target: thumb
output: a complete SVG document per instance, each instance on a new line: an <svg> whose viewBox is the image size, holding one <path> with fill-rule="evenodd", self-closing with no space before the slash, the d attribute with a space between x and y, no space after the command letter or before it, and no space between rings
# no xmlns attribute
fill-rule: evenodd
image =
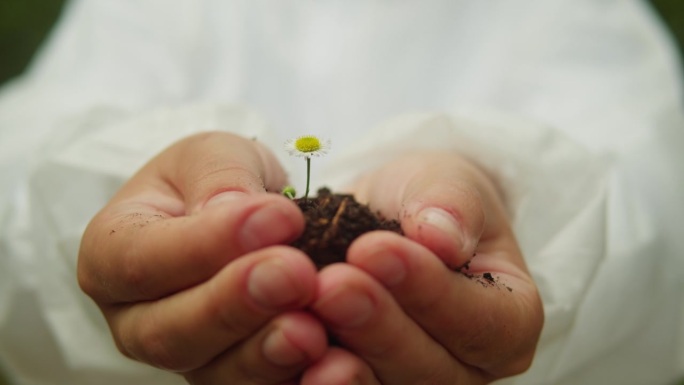
<svg viewBox="0 0 684 385"><path fill-rule="evenodd" d="M288 182L285 172L273 154L267 148L256 141L225 132L207 132L188 137L172 145L147 163L113 198L110 204L136 197L144 196L150 191L155 191L181 202L168 209L176 216L196 213L206 205L209 200L225 192L235 193L234 195L251 195L268 191L279 191Z"/></svg>
<svg viewBox="0 0 684 385"><path fill-rule="evenodd" d="M480 239L484 235L488 209L486 206L487 182L481 172L463 158L452 154L415 154L395 160L361 179L357 185L357 195L360 200L368 202L372 209L379 211L388 217L399 219L405 235L427 247L452 268L464 265L473 255Z"/></svg>
<svg viewBox="0 0 684 385"><path fill-rule="evenodd" d="M179 191L185 202L187 213L193 213L203 208L210 201L221 200L225 193L239 192L250 195L267 191L279 191L286 184L287 178L283 169L271 151L257 141L244 138L233 134L218 132L211 132L193 136L179 143L177 147L170 150L161 166L161 170Z"/></svg>

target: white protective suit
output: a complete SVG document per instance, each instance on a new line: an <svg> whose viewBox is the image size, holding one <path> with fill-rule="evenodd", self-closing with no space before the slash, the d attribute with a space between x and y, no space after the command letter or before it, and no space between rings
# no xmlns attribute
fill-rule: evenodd
<svg viewBox="0 0 684 385"><path fill-rule="evenodd" d="M314 184L338 187L361 172L411 148L443 148L462 152L490 171L504 187L515 230L544 302L546 322L534 364L527 373L500 383L529 385L546 384L670 384L684 374L684 125L682 110L682 80L672 43L647 5L635 0L509 0L305 1L217 0L187 1L95 0L70 2L62 20L28 73L0 92L0 354L2 365L18 384L94 385L182 384L182 378L125 359L116 351L105 322L94 304L80 292L74 274L79 243L84 226L138 167L167 145L194 132L212 129L231 131L267 142L291 172L292 180L301 187L304 168L300 160L287 158L282 141L305 132L332 139L332 153L314 162Z"/></svg>

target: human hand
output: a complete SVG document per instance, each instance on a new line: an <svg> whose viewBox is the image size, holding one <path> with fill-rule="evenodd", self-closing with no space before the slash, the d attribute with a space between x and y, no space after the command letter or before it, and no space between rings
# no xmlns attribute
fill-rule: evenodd
<svg viewBox="0 0 684 385"><path fill-rule="evenodd" d="M346 264L331 265L320 273L317 298L311 307L337 338L343 350L332 351L305 373L302 384L307 385L352 383L355 377L361 384L482 384L525 371L531 363L543 322L541 302L510 227L500 194L484 173L462 158L449 154L418 154L394 161L360 180L353 191L360 200L368 202L372 209L401 220L406 238L388 232L373 232L358 239L349 250ZM340 361L354 369L345 373L335 370ZM472 278L453 270L459 267Z"/></svg>
<svg viewBox="0 0 684 385"><path fill-rule="evenodd" d="M100 307L108 323L118 348L127 356L154 366L183 374L190 383L206 385L230 382L245 384L278 384L293 380L305 367L323 354L327 345L326 333L318 320L301 310L314 299L317 278L314 264L302 253L285 245L303 232L304 220L295 204L282 196L264 192L278 190L285 184L285 174L271 153L258 143L226 133L205 133L186 138L162 152L131 178L91 222L83 235L78 263L78 276L81 287Z"/></svg>

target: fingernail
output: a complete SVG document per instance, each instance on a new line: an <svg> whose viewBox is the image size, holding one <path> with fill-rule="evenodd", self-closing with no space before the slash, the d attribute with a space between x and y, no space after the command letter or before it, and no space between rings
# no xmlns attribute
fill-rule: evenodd
<svg viewBox="0 0 684 385"><path fill-rule="evenodd" d="M279 366L291 366L303 362L307 359L306 355L299 349L290 342L281 330L274 330L265 339L262 346L262 351L265 357L271 362Z"/></svg>
<svg viewBox="0 0 684 385"><path fill-rule="evenodd" d="M211 198L205 203L204 207L208 207L217 205L221 204L225 202L234 201L241 199L248 196L245 192L239 191L225 191L215 195Z"/></svg>
<svg viewBox="0 0 684 385"><path fill-rule="evenodd" d="M367 322L372 316L375 306L373 302L369 296L357 290L349 288L341 288L334 293L323 299L314 308L325 318L336 326L344 328L351 328L360 326Z"/></svg>
<svg viewBox="0 0 684 385"><path fill-rule="evenodd" d="M248 292L255 301L260 305L269 309L291 306L296 303L300 296L300 292L294 278L288 271L281 261L275 259L260 263L252 269L248 282Z"/></svg>
<svg viewBox="0 0 684 385"><path fill-rule="evenodd" d="M450 213L442 209L432 207L421 210L418 216L419 221L437 228L446 234L451 239L455 241L460 247L461 251L465 250L467 241L461 225Z"/></svg>
<svg viewBox="0 0 684 385"><path fill-rule="evenodd" d="M274 204L270 204L257 210L249 216L243 225L240 231L239 236L242 246L245 251L252 251L263 247L286 242L292 240L296 235L292 223L284 212Z"/></svg>

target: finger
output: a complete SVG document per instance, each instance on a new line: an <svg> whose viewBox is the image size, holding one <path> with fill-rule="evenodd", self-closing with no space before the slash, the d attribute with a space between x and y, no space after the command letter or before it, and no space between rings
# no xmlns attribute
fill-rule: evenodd
<svg viewBox="0 0 684 385"><path fill-rule="evenodd" d="M204 153L202 161L193 161L196 155L195 151L183 150L176 165L180 163L181 167L173 166L167 170L169 176L176 176L177 185L184 197L190 212L194 212L202 208L207 201L222 191L232 191L261 192L265 191L280 192L287 180L284 170L271 152L257 141L235 136L228 138L223 133L209 133L195 138L199 142Z"/></svg>
<svg viewBox="0 0 684 385"><path fill-rule="evenodd" d="M327 334L319 321L309 314L304 312L289 312L278 316L258 333L234 349L228 350L206 366L191 372L184 374L189 383L195 385L204 385L234 383L247 385L252 384L266 385L273 384L295 383L304 369L322 357L327 347Z"/></svg>
<svg viewBox="0 0 684 385"><path fill-rule="evenodd" d="M118 192L109 205L92 220L84 234L79 257L79 281L84 290L99 302L123 302L158 298L196 284L208 278L229 261L246 252L278 243L289 243L302 233L304 222L299 211L291 201L275 194L262 194L265 188L275 188L284 183L285 175L272 154L256 142L230 134L214 132L192 136L173 145L147 164Z"/></svg>
<svg viewBox="0 0 684 385"><path fill-rule="evenodd" d="M205 365L215 357L257 331L273 317L283 311L302 308L310 303L315 293L316 269L307 256L295 249L283 246L275 246L248 254L228 265L208 281L197 286L157 301L150 301L127 305L104 306L103 310L118 347L127 356L160 368L176 371L189 371Z"/></svg>
<svg viewBox="0 0 684 385"><path fill-rule="evenodd" d="M360 268L385 285L402 309L436 341L440 342L451 354L469 365L480 368L493 377L497 378L522 372L530 365L543 323L543 314L540 300L534 284L519 260L520 256L506 256L507 251L478 250L477 258L472 261L466 275L456 273L446 268L434 254L421 245L391 233L379 232L361 238L351 246L348 255L349 263ZM483 272L489 272L491 279L483 278Z"/></svg>
<svg viewBox="0 0 684 385"><path fill-rule="evenodd" d="M357 356L341 348L332 347L326 351L325 355L314 364L305 370L301 380L301 385L379 385L381 384L367 364Z"/></svg>
<svg viewBox="0 0 684 385"><path fill-rule="evenodd" d="M113 202L131 200L138 200L140 196L155 190L174 195L184 203L186 213L194 213L201 209L210 199L223 192L261 193L265 191L279 191L286 183L286 174L272 152L258 142L225 132L207 132L191 136L174 144L156 157L138 172L113 198Z"/></svg>
<svg viewBox="0 0 684 385"><path fill-rule="evenodd" d="M79 253L78 270L79 282L84 291L99 303L117 303L156 299L195 285L209 278L230 261L250 251L272 245L289 243L301 234L304 224L301 213L295 205L285 198L272 194L238 196L207 208L191 216L171 217L148 208L123 204L100 215L91 222L84 235Z"/></svg>
<svg viewBox="0 0 684 385"><path fill-rule="evenodd" d="M370 276L355 267L345 264L330 265L320 273L317 297L311 308L324 322L342 346L368 363L380 382L388 384L445 383L459 383L474 374L454 360L446 350L438 344L404 313L386 290Z"/></svg>
<svg viewBox="0 0 684 385"><path fill-rule="evenodd" d="M461 266L471 258L481 236L490 236L484 233L488 207L483 206L483 194L493 193L490 185L479 176L480 172L463 159L451 154L417 154L392 162L361 180L358 185L358 199L369 202L373 210L378 210L390 217L399 219L405 235L426 246L452 267Z"/></svg>

